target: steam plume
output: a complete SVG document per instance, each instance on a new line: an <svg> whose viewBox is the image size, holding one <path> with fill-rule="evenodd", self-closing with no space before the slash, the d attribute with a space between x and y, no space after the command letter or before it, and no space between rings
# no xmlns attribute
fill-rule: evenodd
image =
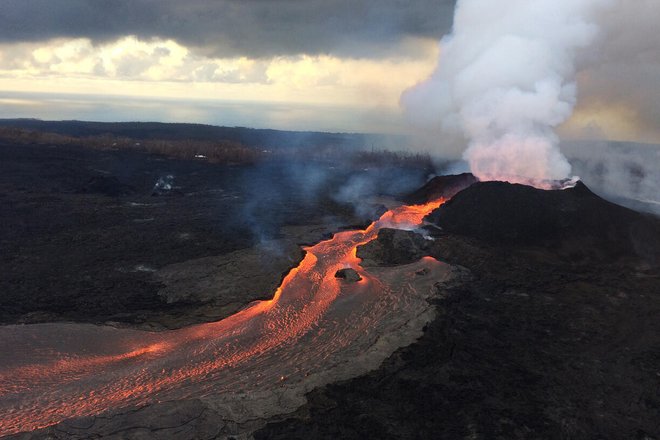
<svg viewBox="0 0 660 440"><path fill-rule="evenodd" d="M575 62L576 53L594 40L599 29L591 20L597 9L608 4L611 0L458 0L455 12L453 32L442 39L439 65L429 80L403 93L402 103L413 120L438 125L444 133L460 133L468 140L468 147L464 154L474 174L481 180L503 180L547 187L550 181L568 178L572 168L558 149L559 140L553 129L571 116L576 101Z"/></svg>

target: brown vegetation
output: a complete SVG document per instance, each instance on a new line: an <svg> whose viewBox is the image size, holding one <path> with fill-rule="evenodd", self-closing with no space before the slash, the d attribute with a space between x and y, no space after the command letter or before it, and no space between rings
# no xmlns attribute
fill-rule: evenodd
<svg viewBox="0 0 660 440"><path fill-rule="evenodd" d="M416 168L433 170L433 161L428 153L402 152L398 151L378 150L372 150L370 151L360 151L355 154L353 158L355 162L367 167L380 166L404 166Z"/></svg>
<svg viewBox="0 0 660 440"><path fill-rule="evenodd" d="M299 149L282 150L277 153L283 156L287 155L298 160L317 161L331 163L340 163L351 168L384 168L395 167L428 170L429 173L434 171L434 164L431 156L427 153L422 153L403 151L395 151L374 149L368 150L355 150L347 148L334 146L327 146Z"/></svg>
<svg viewBox="0 0 660 440"><path fill-rule="evenodd" d="M421 153L381 150L357 150L337 145L320 147L316 145L310 145L303 148L289 148L265 149L259 146L247 146L239 142L228 140L207 141L202 140L150 139L136 139L108 134L85 136L73 136L14 127L0 127L0 141L21 145L33 144L50 145L71 145L100 150L135 149L170 157L188 160L203 160L214 163L250 164L267 158L296 161L317 161L341 164L352 168L391 167L401 167L433 171L433 161L428 153Z"/></svg>
<svg viewBox="0 0 660 440"><path fill-rule="evenodd" d="M187 159L202 159L215 163L252 163L260 159L264 153L259 149L251 148L234 141L220 140L215 142L207 141L179 140L138 140L110 135L111 134L78 137L68 136L60 134L36 131L12 127L0 127L0 140L17 144L35 144L72 145L101 150L118 149L137 149L174 158Z"/></svg>

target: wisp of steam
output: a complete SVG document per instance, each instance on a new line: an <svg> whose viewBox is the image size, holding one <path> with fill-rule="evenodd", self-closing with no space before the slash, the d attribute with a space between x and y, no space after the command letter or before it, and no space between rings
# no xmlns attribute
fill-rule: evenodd
<svg viewBox="0 0 660 440"><path fill-rule="evenodd" d="M576 102L575 61L578 50L589 45L599 32L592 18L598 9L609 4L611 0L458 0L455 11L453 31L441 40L441 53L438 67L427 81L408 90L402 95L402 104L413 121L424 121L435 125L446 133L459 133L467 139L468 145L463 157L470 165L472 173L482 180L501 180L547 188L551 182L569 178L572 168L558 148L559 140L553 129L569 118Z"/></svg>

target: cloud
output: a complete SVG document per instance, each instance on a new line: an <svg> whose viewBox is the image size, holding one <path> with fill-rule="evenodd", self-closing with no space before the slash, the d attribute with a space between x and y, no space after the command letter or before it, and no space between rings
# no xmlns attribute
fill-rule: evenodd
<svg viewBox="0 0 660 440"><path fill-rule="evenodd" d="M455 0L381 0L377 2L368 0L190 0L183 2L176 0L3 0L0 15L0 42L41 41L56 38L88 38L95 42L117 39L129 35L145 39L153 38L170 39L214 57L246 56L251 57L270 57L276 55L306 54L310 55L327 54L355 57L378 57L405 38L438 38L450 29Z"/></svg>
<svg viewBox="0 0 660 440"><path fill-rule="evenodd" d="M629 139L645 142L660 143L660 40L657 36L657 14L660 9L660 0L642 0L633 2L618 0L615 7L605 11L599 17L602 32L598 43L581 53L581 66L578 78L578 103L574 117L561 131L569 137L590 138L597 134L601 137L620 140Z"/></svg>
<svg viewBox="0 0 660 440"><path fill-rule="evenodd" d="M173 40L152 39L143 40L130 36L97 44L86 38L52 40L44 42L26 42L0 45L0 90L31 92L53 92L101 95L105 94L200 99L226 99L233 100L283 102L381 108L398 111L398 98L401 91L428 75L434 66L437 55L437 45L432 39L404 43L413 45L424 55L416 59L396 57L376 59L341 58L333 55L296 55L261 58L236 57L220 58L203 56Z"/></svg>
<svg viewBox="0 0 660 440"><path fill-rule="evenodd" d="M269 63L265 60L252 60L244 57L230 58L209 58L192 53L189 49L172 40L153 39L146 41L130 36L113 41L97 44L86 38L52 40L45 42L24 43L0 45L0 74L6 78L24 78L30 76L36 78L63 77L151 81L251 83L268 83L266 72Z"/></svg>

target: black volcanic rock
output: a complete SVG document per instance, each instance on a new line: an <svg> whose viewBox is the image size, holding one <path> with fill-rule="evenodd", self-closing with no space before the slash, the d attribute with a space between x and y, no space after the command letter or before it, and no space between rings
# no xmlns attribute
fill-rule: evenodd
<svg viewBox="0 0 660 440"><path fill-rule="evenodd" d="M363 279L361 277L354 269L350 268L344 268L346 269L341 269L336 272L335 275L336 278L342 279L348 282L357 282Z"/></svg>
<svg viewBox="0 0 660 440"><path fill-rule="evenodd" d="M660 268L649 268L635 260L585 258L577 263L566 255L564 246L592 254L644 245L647 251L657 249L658 220L603 201L582 185L563 191L540 191L529 187L492 182L474 185L460 193L432 216L450 232L428 242L430 255L448 264L464 266L467 271L456 285L436 285L442 294L433 303L438 313L416 343L402 349L383 362L379 368L363 376L316 389L306 396L308 403L287 420L276 419L254 434L255 439L281 440L316 438L448 439L465 438L494 439L621 439L660 439L660 399L657 391L660 360ZM367 250L385 261L397 254L393 241L411 233L391 231L357 250L360 257ZM537 248L528 243L550 244Z"/></svg>
<svg viewBox="0 0 660 440"><path fill-rule="evenodd" d="M460 191L477 182L476 177L470 173L465 173L456 175L437 176L428 181L425 185L404 198L404 201L408 204L422 204L441 197L450 198Z"/></svg>
<svg viewBox="0 0 660 440"><path fill-rule="evenodd" d="M384 228L380 230L376 239L357 248L357 256L363 260L363 265L398 265L411 263L418 260L428 254L428 243L426 239L416 232L394 229Z"/></svg>
<svg viewBox="0 0 660 440"><path fill-rule="evenodd" d="M135 192L135 188L121 182L114 176L106 176L100 175L91 177L79 190L80 193L100 194L112 197L117 197L131 194Z"/></svg>
<svg viewBox="0 0 660 440"><path fill-rule="evenodd" d="M562 190L540 190L529 186L499 182L479 182L462 191L428 216L427 220L439 226L446 232L470 237L500 245L531 245L562 246L585 252L597 251L608 256L635 255L654 262L660 261L660 219L613 204L595 195L581 181L573 188Z"/></svg>
<svg viewBox="0 0 660 440"><path fill-rule="evenodd" d="M459 193L430 217L447 231L427 243L429 254L442 262L467 268L457 285L436 285L442 294L434 303L438 313L417 342L398 351L373 371L361 377L321 387L307 395L307 404L287 420L276 419L254 434L254 438L273 440L320 438L446 439L465 438L494 439L626 438L635 439L660 439L660 399L657 391L660 360L660 268L640 264L639 259L593 258L589 256L638 253L652 256L659 249L660 221L602 200L582 185L563 191L542 191L520 185L492 182L475 184ZM358 249L358 256L387 261L401 257L395 241L421 243L409 231L384 231L383 236ZM581 252L585 257L579 262L572 257Z"/></svg>

